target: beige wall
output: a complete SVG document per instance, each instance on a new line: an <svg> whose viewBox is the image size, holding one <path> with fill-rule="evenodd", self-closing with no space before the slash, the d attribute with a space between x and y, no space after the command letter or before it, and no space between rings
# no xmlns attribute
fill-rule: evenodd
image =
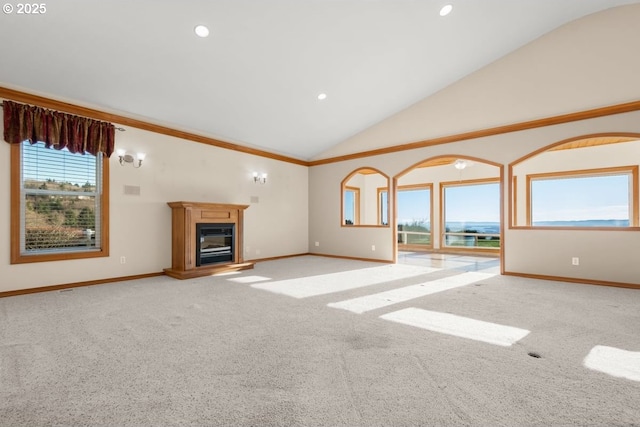
<svg viewBox="0 0 640 427"><path fill-rule="evenodd" d="M526 225L527 202L527 175L534 174L609 168L624 166L638 166L640 162L640 140L628 142L588 147L577 149L550 151L546 151L513 166L513 175L516 180L517 194L514 205L515 211L514 224L521 226ZM631 214L632 206L629 206Z"/></svg>
<svg viewBox="0 0 640 427"><path fill-rule="evenodd" d="M307 168L132 129L118 135L117 146L149 153L141 170L118 166L116 159L111 159L111 257L104 259L80 260L9 266L9 203L4 203L0 209L0 230L6 230L5 244L0 246L0 291L156 272L170 265L169 210L165 202L178 199L249 204L252 196L259 198L246 212L245 258L249 259L307 252L387 260L394 259L395 230L391 228L340 227L340 182L352 171L362 166L373 167L392 177L421 160L440 155L471 156L506 165L535 150L561 140L587 134L611 132L640 132L640 111L360 159ZM640 99L640 85L636 82L640 71L640 4L611 9L567 24L402 112L370 128L317 157L324 158L567 113ZM533 230L504 229L504 269L509 272L632 283L639 283L640 232ZM1 176L0 197L9 201L9 146L0 142ZM264 187L252 183L251 172L269 172L269 181ZM141 196L124 196L123 185L140 185ZM579 255L582 265L572 267L570 260ZM509 204L504 183L504 216ZM125 265L119 263L120 255L128 257Z"/></svg>
<svg viewBox="0 0 640 427"><path fill-rule="evenodd" d="M640 3L604 11L570 23L542 37L428 98L366 130L316 158L326 158L537 119L640 100L640 88L637 77L640 72ZM362 165L375 167L392 177L418 162L438 155L471 156L505 165L503 216L507 218L507 165L538 149L562 140L588 134L614 132L640 132L640 112L634 112L435 146L312 167L310 173L310 250L314 252L387 260L394 259L394 229L342 229L335 218L339 210L338 183L348 172ZM640 280L640 265L636 259L640 249L640 231L519 230L505 228L503 252L505 270L509 272L638 284ZM580 257L580 266L571 266L571 257ZM376 252L371 252L370 245L376 243ZM319 248L312 244L320 240Z"/></svg>
<svg viewBox="0 0 640 427"><path fill-rule="evenodd" d="M201 144L133 128L127 128L126 132L116 132L116 148L147 152L147 157L141 168L135 169L129 165L119 166L116 154L110 158L110 256L106 258L87 259L16 265L9 265L10 194L9 179L9 144L0 141L0 175L0 199L5 200L0 211L0 230L4 230L5 241L0 247L0 292L21 289L158 272L171 266L171 211L166 202L179 200L244 204L251 205L245 212L244 259L252 259L306 253L308 245L308 168L300 166ZM252 176L253 171L268 173L268 182L263 185L254 183ZM140 187L140 196L124 195L124 185ZM126 257L126 264L120 264L120 256ZM259 202L251 202L253 196Z"/></svg>
<svg viewBox="0 0 640 427"><path fill-rule="evenodd" d="M339 185L344 176L360 165L375 167L384 173L394 176L423 159L444 155L451 155L456 157L469 156L492 161L505 166L504 199L503 214L506 219L508 204L506 167L512 162L538 149L572 137L607 132L640 132L640 112L633 112L564 124L459 142L311 167L310 175L310 252L369 258L391 261L393 257L395 234L393 229L350 229L339 226ZM640 266L636 259L640 249L640 231L597 231L521 230L505 228L503 251L505 268L507 272L640 284ZM580 266L571 266L571 257L580 257ZM371 244L376 244L376 252L371 251ZM313 246L315 241L320 241L320 247Z"/></svg>

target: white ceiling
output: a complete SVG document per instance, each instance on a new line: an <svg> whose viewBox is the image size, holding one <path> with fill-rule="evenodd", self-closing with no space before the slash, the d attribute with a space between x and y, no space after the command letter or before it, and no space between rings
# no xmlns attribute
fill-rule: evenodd
<svg viewBox="0 0 640 427"><path fill-rule="evenodd" d="M559 26L585 15L636 0L169 0L56 0L46 3L46 13L39 15L0 14L0 85L46 95L252 147L307 160ZM196 24L207 24L211 33L207 39L197 38L193 31ZM439 9L448 2L455 6L451 15L440 18ZM328 99L319 102L317 94L325 92Z"/></svg>

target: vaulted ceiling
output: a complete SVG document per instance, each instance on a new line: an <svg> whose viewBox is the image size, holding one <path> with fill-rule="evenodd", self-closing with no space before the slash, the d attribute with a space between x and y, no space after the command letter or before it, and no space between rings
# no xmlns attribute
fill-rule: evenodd
<svg viewBox="0 0 640 427"><path fill-rule="evenodd" d="M39 14L18 13L16 2L13 12L0 14L0 86L19 89L263 150L307 160L567 22L604 9L639 1L619 0L265 0L57 0L46 4L46 10ZM194 35L194 27L205 24L211 33L205 39ZM454 6L451 13L443 17L438 13L447 2Z"/></svg>

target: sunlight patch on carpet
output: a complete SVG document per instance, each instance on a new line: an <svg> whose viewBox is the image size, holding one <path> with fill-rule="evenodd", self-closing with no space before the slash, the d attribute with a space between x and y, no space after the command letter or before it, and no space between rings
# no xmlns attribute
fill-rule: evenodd
<svg viewBox="0 0 640 427"><path fill-rule="evenodd" d="M510 346L530 333L530 331L514 327L497 324L445 313L431 311L415 308L409 308L379 316L383 319L432 331L502 346Z"/></svg>
<svg viewBox="0 0 640 427"><path fill-rule="evenodd" d="M391 290L361 297L334 303L328 303L329 307L342 309L354 312L360 314L372 310L440 292L468 285L475 282L493 277L495 275L475 272L468 272L457 275L427 282Z"/></svg>
<svg viewBox="0 0 640 427"><path fill-rule="evenodd" d="M228 279L226 280L238 283L252 283L261 282L265 281L272 280L271 278L262 276L253 275L251 276L246 276Z"/></svg>
<svg viewBox="0 0 640 427"><path fill-rule="evenodd" d="M393 264L347 271L314 276L291 279L261 284L251 285L252 287L297 298L304 298L344 291L417 276L434 272L440 270L435 268Z"/></svg>
<svg viewBox="0 0 640 427"><path fill-rule="evenodd" d="M593 348L584 360L584 366L590 369L602 372L612 376L624 378L636 381L640 381L640 352L636 352L624 350L612 347L598 345Z"/></svg>

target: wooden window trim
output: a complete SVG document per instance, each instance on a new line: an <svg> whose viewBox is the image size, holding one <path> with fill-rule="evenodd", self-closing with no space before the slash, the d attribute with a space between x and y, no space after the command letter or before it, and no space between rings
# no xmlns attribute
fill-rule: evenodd
<svg viewBox="0 0 640 427"><path fill-rule="evenodd" d="M341 227L346 227L351 228L355 227L370 228L389 228L391 221L391 210L390 212L391 203L388 199L387 209L387 213L389 220L389 224L385 225L380 225L380 215L378 212L377 224L361 224L360 211L360 197L361 189L357 187L346 186L351 178L358 174L368 175L373 174L378 174L384 178L389 186L390 184L390 178L379 170L371 167L360 167L347 175L342 181L340 187L340 223ZM357 191L356 195L357 197L355 211L354 212L356 223L352 225L345 225L344 206L344 196L345 190ZM376 206L380 203L377 201Z"/></svg>
<svg viewBox="0 0 640 427"><path fill-rule="evenodd" d="M102 156L102 169L101 220L101 248L95 250L78 252L68 251L54 253L25 255L21 254L20 247L21 211L21 158L22 144L11 144L10 154L11 160L11 187L10 198L11 204L10 263L15 264L92 258L109 257L109 158Z"/></svg>
<svg viewBox="0 0 640 427"><path fill-rule="evenodd" d="M383 192L387 192L387 208L389 205L389 192L388 187L378 187L377 190L377 224L379 225L383 225L382 222L382 200L381 200Z"/></svg>
<svg viewBox="0 0 640 427"><path fill-rule="evenodd" d="M610 132L602 133L596 133L571 137L540 148L523 156L512 162L508 166L508 184L513 186L512 178L515 177L514 170L519 165L527 160L545 152L572 142L580 140L585 140L593 138L599 138L616 137L623 138L627 137L636 139L640 139L640 133L624 132ZM512 187L508 193L509 197L508 204L509 217L508 228L521 230L526 229L568 229L564 227L545 227L539 226L533 227L525 225L518 225L517 217L512 214L515 209L517 213L514 197L517 191L517 187ZM630 227L626 228L620 227L612 227L605 230L618 231L640 231L640 227ZM579 227L572 227L571 230L577 230L587 229L592 230L597 228L591 227L587 228Z"/></svg>
<svg viewBox="0 0 640 427"><path fill-rule="evenodd" d="M344 208L342 211L343 218L342 221L343 225L351 227L352 226L360 225L360 188L358 187L344 186L344 191L350 191L354 193L354 225L346 225L345 222L346 218L344 216Z"/></svg>
<svg viewBox="0 0 640 427"><path fill-rule="evenodd" d="M518 182L517 177L515 174L512 178L511 184L513 191L512 196L513 204L512 215L510 220L512 224L517 224L518 206L518 196L517 198L518 188L517 186Z"/></svg>
<svg viewBox="0 0 640 427"><path fill-rule="evenodd" d="M637 229L639 225L639 207L640 205L638 189L638 181L639 169L638 165L578 170L531 174L526 175L526 226L517 228L526 228L552 230L620 230L627 231ZM632 209L629 227L567 227L545 226L535 226L531 224L532 208L532 203L531 184L532 180L547 179L577 178L580 177L594 177L612 175L622 175L625 174L631 174L631 192L632 198L631 203Z"/></svg>
<svg viewBox="0 0 640 427"><path fill-rule="evenodd" d="M445 246L445 226L446 220L444 212L446 200L444 196L445 188L450 187L489 184L498 184L500 188L500 195L502 194L502 178L483 178L479 179L456 181L440 182L440 240L441 238L440 246L443 250L455 252L463 252L467 251L471 252L488 253L500 253L504 246L502 219L502 213L500 219L500 248L486 248L470 247L458 248L454 246ZM502 212L502 197L500 196L500 212Z"/></svg>
<svg viewBox="0 0 640 427"><path fill-rule="evenodd" d="M422 190L427 189L429 190L430 206L429 214L430 234L429 232L430 244L428 245L424 245L398 244L401 248L408 250L425 248L423 249L433 249L434 242L433 235L433 228L434 200L433 183L421 183L419 184L410 184L397 186L396 194L403 190Z"/></svg>

